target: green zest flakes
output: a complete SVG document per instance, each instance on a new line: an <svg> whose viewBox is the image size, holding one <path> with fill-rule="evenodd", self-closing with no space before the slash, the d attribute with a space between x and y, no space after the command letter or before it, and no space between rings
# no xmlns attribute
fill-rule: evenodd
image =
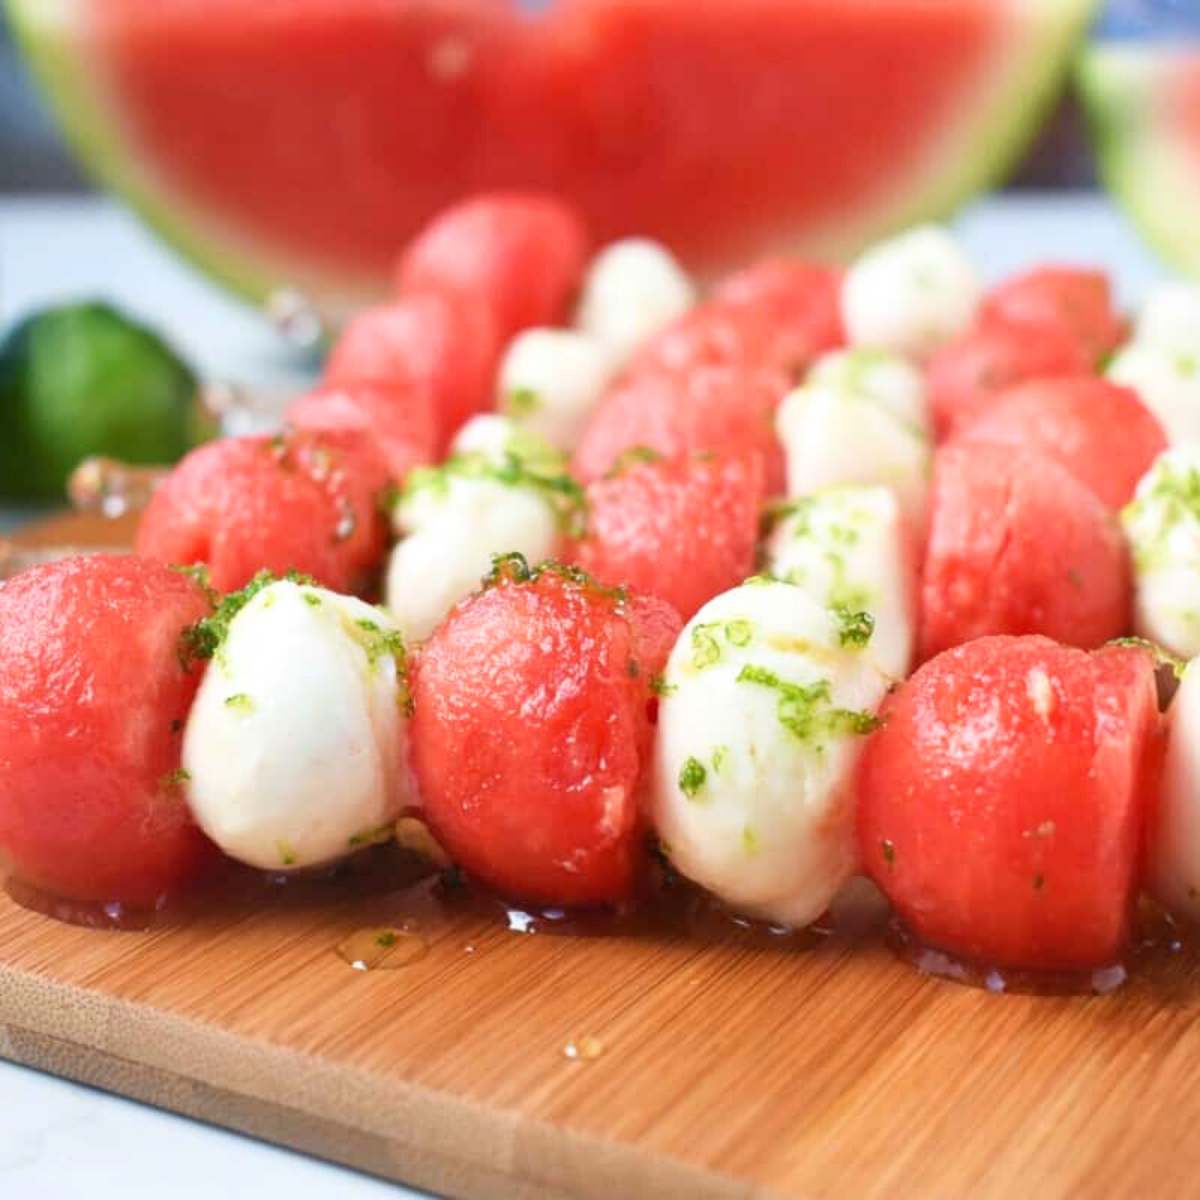
<svg viewBox="0 0 1200 1200"><path fill-rule="evenodd" d="M305 603L312 607L320 607L322 603L321 597L314 592L308 591L304 591L303 596Z"/></svg>
<svg viewBox="0 0 1200 1200"><path fill-rule="evenodd" d="M838 624L840 645L846 647L863 648L869 643L875 628L875 618L867 611L854 611L842 606L838 606L833 609Z"/></svg>
<svg viewBox="0 0 1200 1200"><path fill-rule="evenodd" d="M395 660L399 673L406 669L406 650L403 635L397 629L385 628L369 618L361 618L353 621L349 631L367 655L369 665L373 669L382 658L390 656Z"/></svg>
<svg viewBox="0 0 1200 1200"><path fill-rule="evenodd" d="M253 712L255 707L252 699L247 693L237 693L226 698L224 702L225 707L247 714Z"/></svg>
<svg viewBox="0 0 1200 1200"><path fill-rule="evenodd" d="M799 740L819 744L825 737L849 734L860 735L869 733L880 725L878 719L865 711L843 709L831 705L831 684L826 678L804 686L784 680L768 669L748 663L739 674L736 681L772 689L778 694L777 715L780 724Z"/></svg>
<svg viewBox="0 0 1200 1200"><path fill-rule="evenodd" d="M722 642L741 648L748 646L754 638L754 627L750 621L743 619L735 619L725 622L709 622L694 626L691 633L692 665L699 671L720 661L722 654Z"/></svg>
<svg viewBox="0 0 1200 1200"><path fill-rule="evenodd" d="M1200 524L1200 468L1171 461L1170 455L1157 462L1152 473L1152 485L1121 511L1121 522L1133 545L1135 567L1141 573L1158 567L1168 552L1165 543L1172 530L1181 523Z"/></svg>
<svg viewBox="0 0 1200 1200"><path fill-rule="evenodd" d="M387 949L395 946L398 940L397 934L391 930L383 930L376 934L375 939L375 944L382 948Z"/></svg>
<svg viewBox="0 0 1200 1200"><path fill-rule="evenodd" d="M694 799L707 780L707 770L701 762L694 757L689 757L681 769L678 782L680 790L690 799Z"/></svg>
<svg viewBox="0 0 1200 1200"><path fill-rule="evenodd" d="M635 465L659 462L663 457L658 451L646 446L634 446L623 451L619 454L606 474L605 478L615 478L625 473Z"/></svg>
<svg viewBox="0 0 1200 1200"><path fill-rule="evenodd" d="M1175 657L1158 644L1146 638L1128 636L1109 640L1105 645L1142 649L1152 656L1156 666L1166 666L1170 668L1177 679L1181 679L1188 665L1187 660Z"/></svg>
<svg viewBox="0 0 1200 1200"><path fill-rule="evenodd" d="M618 606L623 605L628 599L627 590L621 587L610 587L601 583L580 567L551 560L547 560L531 568L522 553L511 553L492 556L492 569L481 581L481 588L485 591L502 583L519 584L535 583L543 577L555 577L594 596L605 599Z"/></svg>
<svg viewBox="0 0 1200 1200"><path fill-rule="evenodd" d="M394 827L390 822L374 828L362 831L350 837L347 843L349 848L356 849L374 845L384 844L392 840L394 833Z"/></svg>
<svg viewBox="0 0 1200 1200"><path fill-rule="evenodd" d="M192 565L172 565L170 569L192 579L205 593L214 606L218 603L219 595L211 585L209 567L204 563L197 563Z"/></svg>
<svg viewBox="0 0 1200 1200"><path fill-rule="evenodd" d="M515 418L520 419L530 416L541 407L541 398L536 390L526 387L518 387L510 390L504 395L501 407L501 411Z"/></svg>
<svg viewBox="0 0 1200 1200"><path fill-rule="evenodd" d="M742 831L742 847L747 855L756 855L760 847L759 837L753 827L746 825Z"/></svg>
<svg viewBox="0 0 1200 1200"><path fill-rule="evenodd" d="M297 860L296 854L293 848L286 842L281 840L276 842L276 849L280 859L281 864L286 867L292 866L296 864Z"/></svg>
<svg viewBox="0 0 1200 1200"><path fill-rule="evenodd" d="M159 782L160 789L166 791L174 790L180 788L191 780L191 773L182 766L163 775Z"/></svg>
<svg viewBox="0 0 1200 1200"><path fill-rule="evenodd" d="M217 656L227 637L232 621L256 596L279 579L271 573L263 570L257 574L244 589L227 595L218 603L213 614L185 629L181 637L180 656L183 661L208 660ZM313 586L315 580L293 571L284 576L284 580L300 585Z"/></svg>
<svg viewBox="0 0 1200 1200"><path fill-rule="evenodd" d="M719 773L727 760L730 753L729 747L724 745L720 745L714 748L711 761L714 772Z"/></svg>
<svg viewBox="0 0 1200 1200"><path fill-rule="evenodd" d="M677 685L668 683L663 675L657 674L652 676L649 683L650 689L653 693L661 697L667 697L673 694L677 691Z"/></svg>

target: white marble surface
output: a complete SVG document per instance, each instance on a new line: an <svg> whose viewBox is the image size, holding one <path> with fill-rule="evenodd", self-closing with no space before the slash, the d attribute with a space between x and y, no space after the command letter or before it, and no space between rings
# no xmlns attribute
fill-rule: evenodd
<svg viewBox="0 0 1200 1200"><path fill-rule="evenodd" d="M413 1196L410 1192L284 1150L0 1062L0 1199L5 1200L191 1200L335 1196L342 1200ZM262 319L236 302L227 299L152 241L123 211L106 202L87 200L0 201L0 325L41 305L73 297L100 295L118 302L171 336L206 376L283 389L302 388L306 368L289 357ZM965 214L958 226L989 280L1040 259L1085 263L1104 262L1114 271L1123 301L1132 305L1161 271L1121 217L1103 200L1089 195L1011 197L982 203Z"/></svg>

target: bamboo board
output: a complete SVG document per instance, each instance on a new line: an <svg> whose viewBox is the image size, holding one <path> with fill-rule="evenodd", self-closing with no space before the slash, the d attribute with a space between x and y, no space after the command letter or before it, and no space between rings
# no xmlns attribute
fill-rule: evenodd
<svg viewBox="0 0 1200 1200"><path fill-rule="evenodd" d="M1200 1057L1200 956L1187 949L1152 955L1125 987L1105 997L994 995L923 976L897 960L878 936L783 941L739 936L695 937L679 927L595 937L527 936L472 908L431 907L422 889L397 893L331 884L213 900L174 926L144 933L97 932L56 923L0 898L0 1055L452 1196L476 1198L679 1198L966 1196L1194 1196L1200 1174L1200 1099L1194 1082ZM397 970L353 971L334 951L347 934L412 920L428 953ZM568 1043L601 1051L591 1060L566 1057ZM96 540L90 526L70 541Z"/></svg>

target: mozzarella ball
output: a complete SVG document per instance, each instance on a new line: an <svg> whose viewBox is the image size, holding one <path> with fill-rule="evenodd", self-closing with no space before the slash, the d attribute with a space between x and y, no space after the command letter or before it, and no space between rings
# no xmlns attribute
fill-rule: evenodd
<svg viewBox="0 0 1200 1200"><path fill-rule="evenodd" d="M1190 659L1200 653L1200 444L1173 448L1161 454L1139 483L1133 501L1122 511L1121 521L1132 548L1135 583L1135 619L1138 632L1179 657Z"/></svg>
<svg viewBox="0 0 1200 1200"><path fill-rule="evenodd" d="M229 857L262 869L285 870L329 863L390 834L390 826L409 799L404 642L388 616L361 601L316 587L281 581L263 588L233 617L200 686L186 726L182 758L190 807L200 827Z"/></svg>
<svg viewBox="0 0 1200 1200"><path fill-rule="evenodd" d="M1138 341L1123 347L1106 370L1109 379L1133 389L1159 422L1172 445L1200 440L1200 345L1191 353L1148 341Z"/></svg>
<svg viewBox="0 0 1200 1200"><path fill-rule="evenodd" d="M561 474L567 471L567 457L532 430L522 426L511 418L500 414L489 413L475 416L461 427L450 447L452 459L474 458L498 467L509 465L515 460L522 464L547 474Z"/></svg>
<svg viewBox="0 0 1200 1200"><path fill-rule="evenodd" d="M1135 342L1153 345L1181 354L1200 357L1200 284L1175 281L1159 285L1151 291L1139 315L1135 330Z"/></svg>
<svg viewBox="0 0 1200 1200"><path fill-rule="evenodd" d="M927 224L869 248L848 270L841 291L841 311L849 343L876 348L923 360L970 327L981 299L981 286L974 269L955 239L945 229Z"/></svg>
<svg viewBox="0 0 1200 1200"><path fill-rule="evenodd" d="M893 489L914 531L924 527L932 459L932 441L923 428L896 416L889 408L855 393L822 386L807 386L789 393L776 414L776 429L785 450L788 496L795 497L810 495L828 487L846 484L880 485Z"/></svg>
<svg viewBox="0 0 1200 1200"><path fill-rule="evenodd" d="M853 769L888 682L855 641L843 645L845 628L839 617L792 584L754 580L714 599L685 628L668 661L660 707L652 792L652 817L664 850L679 871L739 911L794 927L812 923L857 868Z"/></svg>
<svg viewBox="0 0 1200 1200"><path fill-rule="evenodd" d="M1194 659L1188 665L1167 714L1168 740L1158 804L1152 808L1153 816L1147 838L1148 891L1168 910L1200 920L1200 664Z"/></svg>
<svg viewBox="0 0 1200 1200"><path fill-rule="evenodd" d="M618 367L624 366L639 347L692 307L697 301L696 290L688 275L666 247L650 239L631 238L612 243L597 254L589 267L576 317L578 327L605 345Z"/></svg>
<svg viewBox="0 0 1200 1200"><path fill-rule="evenodd" d="M405 534L392 551L386 578L386 605L409 641L426 640L457 602L479 589L481 580L491 569L493 556L517 552L534 564L554 556L559 544L559 515L547 495L531 484L483 472L462 473L451 464L437 471L407 491L395 513L398 529Z"/></svg>
<svg viewBox="0 0 1200 1200"><path fill-rule="evenodd" d="M591 414L614 375L612 355L604 343L586 333L567 330L538 328L522 333L511 342L499 369L498 406L511 420L564 452L574 449Z"/></svg>
<svg viewBox="0 0 1200 1200"><path fill-rule="evenodd" d="M824 607L832 608L844 615L867 614L871 620L857 630L865 646L864 653L889 677L900 680L907 675L912 659L915 594L915 560L905 522L894 493L883 487L848 486L824 490L796 502L776 524L767 542L767 568L772 575L794 584Z"/></svg>
<svg viewBox="0 0 1200 1200"><path fill-rule="evenodd" d="M885 408L900 421L927 435L930 427L927 391L923 373L907 360L895 354L871 349L861 348L831 352L821 357L813 366L806 380L807 384L857 396L874 402Z"/></svg>

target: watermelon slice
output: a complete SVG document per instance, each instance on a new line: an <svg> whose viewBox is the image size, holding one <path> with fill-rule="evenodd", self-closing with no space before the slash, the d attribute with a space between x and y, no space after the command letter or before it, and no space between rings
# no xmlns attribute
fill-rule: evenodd
<svg viewBox="0 0 1200 1200"><path fill-rule="evenodd" d="M1196 236L1197 215L1200 211L1200 43L1152 43L1106 43L1090 49L1080 63L1079 76L1103 179L1149 241L1172 263L1189 274L1200 275L1200 240Z"/></svg>
<svg viewBox="0 0 1200 1200"><path fill-rule="evenodd" d="M636 232L662 239L695 269L708 271L781 244L815 256L843 256L880 233L944 211L1005 174L1049 103L1095 0L662 0L564 0L536 15L501 0L6 0L36 74L84 161L183 251L235 289L259 300L283 285L302 289L331 312L381 290L399 248L430 215L465 192L506 187L543 188L577 203L601 241Z"/></svg>

